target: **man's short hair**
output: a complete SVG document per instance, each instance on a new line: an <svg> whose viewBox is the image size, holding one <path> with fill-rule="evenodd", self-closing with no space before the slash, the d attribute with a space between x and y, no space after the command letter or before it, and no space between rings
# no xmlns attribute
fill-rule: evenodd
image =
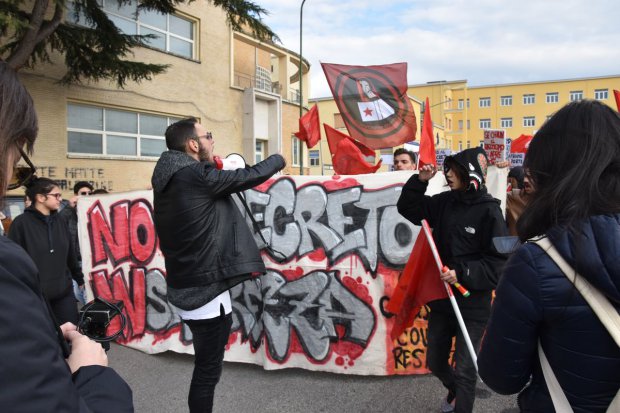
<svg viewBox="0 0 620 413"><path fill-rule="evenodd" d="M87 187L92 192L94 188L92 184L90 182L86 181L80 181L76 182L73 188L73 191L76 196L82 188Z"/></svg>
<svg viewBox="0 0 620 413"><path fill-rule="evenodd" d="M415 152L408 150L404 148L399 148L395 150L393 155L394 157L405 154L409 156L412 164L416 165L416 156Z"/></svg>
<svg viewBox="0 0 620 413"><path fill-rule="evenodd" d="M195 130L195 126L198 121L195 117L192 117L175 122L166 129L165 135L166 145L169 150L173 150L185 152L185 147L188 140L194 138L196 135Z"/></svg>

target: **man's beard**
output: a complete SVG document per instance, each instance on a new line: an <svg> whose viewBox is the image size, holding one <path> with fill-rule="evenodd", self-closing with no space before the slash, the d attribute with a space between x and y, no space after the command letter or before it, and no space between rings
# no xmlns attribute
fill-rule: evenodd
<svg viewBox="0 0 620 413"><path fill-rule="evenodd" d="M208 161L210 160L210 156L208 151L207 148L200 143L199 144L199 149L198 156L200 161Z"/></svg>

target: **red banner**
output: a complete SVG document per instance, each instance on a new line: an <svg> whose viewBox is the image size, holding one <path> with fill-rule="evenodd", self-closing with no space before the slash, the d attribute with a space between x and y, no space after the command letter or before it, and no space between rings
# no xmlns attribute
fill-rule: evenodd
<svg viewBox="0 0 620 413"><path fill-rule="evenodd" d="M372 149L389 148L414 140L416 136L416 118L410 101L407 95L407 63L397 63L388 65L372 66L352 66L332 64L321 64L334 98L350 136Z"/></svg>

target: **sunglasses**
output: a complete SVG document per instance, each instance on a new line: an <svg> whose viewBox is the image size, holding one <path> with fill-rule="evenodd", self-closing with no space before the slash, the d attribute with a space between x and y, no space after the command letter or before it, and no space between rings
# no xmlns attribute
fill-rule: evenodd
<svg viewBox="0 0 620 413"><path fill-rule="evenodd" d="M203 137L207 139L208 140L212 140L213 138L212 133L210 132L208 132L204 135L196 136L197 139L203 138Z"/></svg>
<svg viewBox="0 0 620 413"><path fill-rule="evenodd" d="M18 166L14 168L13 175L11 179L7 188L9 190L13 190L26 185L32 179L36 172L36 168L21 147L19 150L21 157L25 162L29 166Z"/></svg>

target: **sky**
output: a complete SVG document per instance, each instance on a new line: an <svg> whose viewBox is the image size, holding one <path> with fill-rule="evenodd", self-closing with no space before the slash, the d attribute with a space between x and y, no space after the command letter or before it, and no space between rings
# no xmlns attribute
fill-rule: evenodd
<svg viewBox="0 0 620 413"><path fill-rule="evenodd" d="M376 65L400 62L408 62L408 81L410 85L442 80L467 80L469 86L579 78L620 74L620 0L387 0L306 0L303 10L303 57L311 63L310 98L331 96L320 62L354 65ZM263 19L280 37L285 48L299 53L299 10L302 0L253 0L270 13Z"/></svg>

